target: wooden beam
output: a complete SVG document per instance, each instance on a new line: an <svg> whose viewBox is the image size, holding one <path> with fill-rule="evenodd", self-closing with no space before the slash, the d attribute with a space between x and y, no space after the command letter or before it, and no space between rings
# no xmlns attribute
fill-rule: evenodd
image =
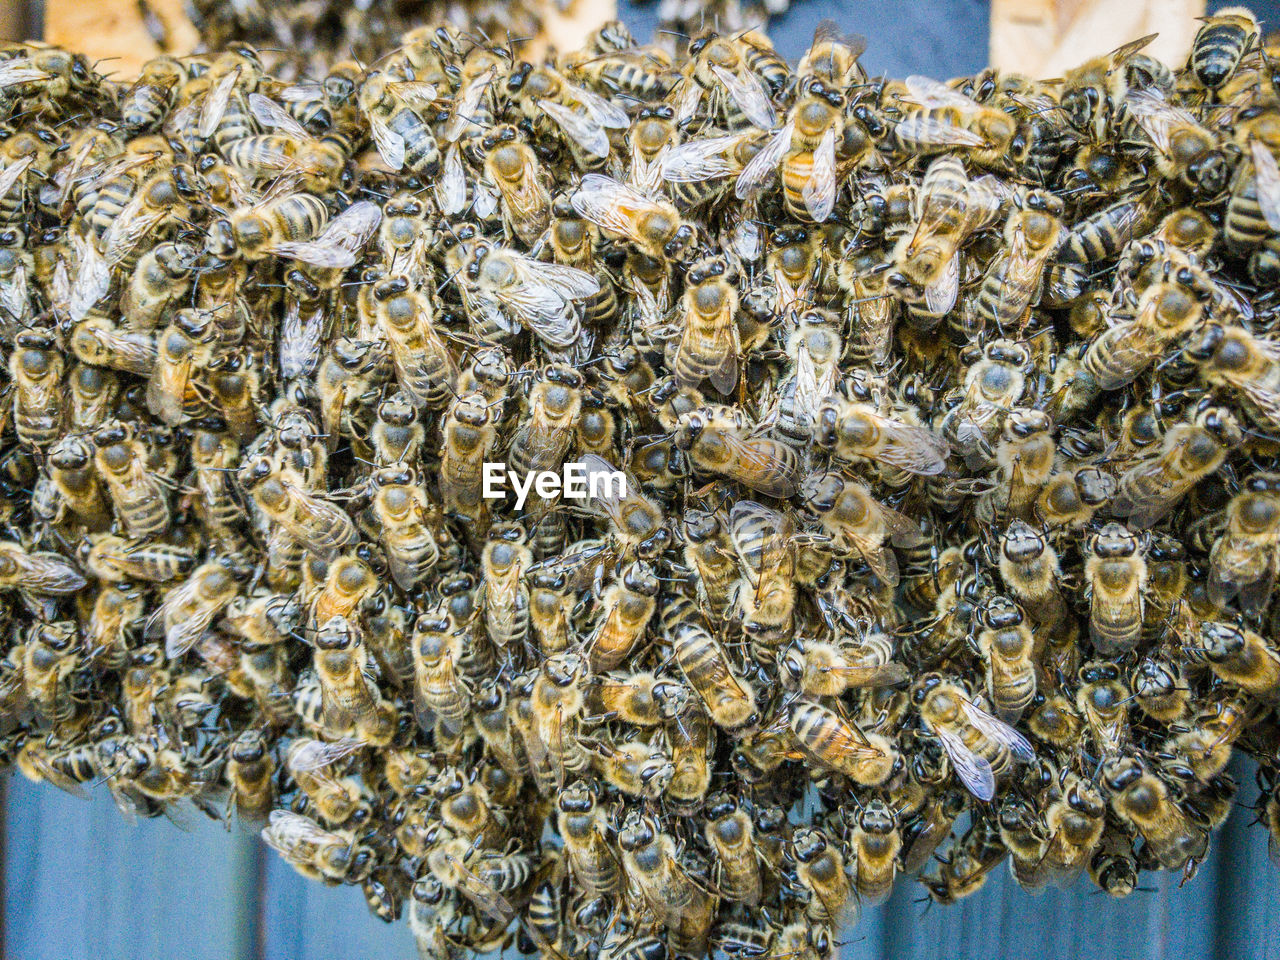
<svg viewBox="0 0 1280 960"><path fill-rule="evenodd" d="M1205 0L1026 0L992 0L990 46L990 63L1000 69L1041 78L1055 77L1095 56L1152 32L1160 35L1143 51L1175 67L1183 63L1200 24L1195 19L1205 14Z"/></svg>
<svg viewBox="0 0 1280 960"><path fill-rule="evenodd" d="M144 62L163 52L147 27L143 13L144 5L136 0L45 0L45 39L49 42L82 53L92 61L103 61L100 72L123 78L136 76ZM183 10L183 0L147 0L145 6L165 29L170 51L179 54L192 51L198 40L198 34Z"/></svg>
<svg viewBox="0 0 1280 960"><path fill-rule="evenodd" d="M46 0L45 37L48 42L83 53L92 61L104 61L100 71L121 78L136 76L143 63L162 52L147 27L139 0ZM534 46L537 51L549 44L560 50L578 49L589 33L616 16L616 0L580 0L567 11L561 11L552 0L548 0L544 17L544 34ZM170 52L180 55L193 51L199 39L198 33L185 14L182 0L146 0L145 6L164 27Z"/></svg>

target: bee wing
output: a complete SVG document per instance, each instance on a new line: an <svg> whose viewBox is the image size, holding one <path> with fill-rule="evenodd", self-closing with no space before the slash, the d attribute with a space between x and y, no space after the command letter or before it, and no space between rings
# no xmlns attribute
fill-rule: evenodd
<svg viewBox="0 0 1280 960"><path fill-rule="evenodd" d="M248 99L250 111L262 126L271 129L276 129L288 135L306 141L314 140L310 133L293 117L274 101L258 93L251 93Z"/></svg>
<svg viewBox="0 0 1280 960"><path fill-rule="evenodd" d="M927 428L872 414L887 443L877 454L876 458L888 464L918 475L932 476L944 472L950 449L946 441Z"/></svg>
<svg viewBox="0 0 1280 960"><path fill-rule="evenodd" d="M28 156L16 162L5 167L0 174L0 198L6 197L28 168L34 161L34 157Z"/></svg>
<svg viewBox="0 0 1280 960"><path fill-rule="evenodd" d="M964 127L949 122L922 110L912 112L898 122L896 129L899 137L906 140L927 145L965 147L981 147L985 141L981 135Z"/></svg>
<svg viewBox="0 0 1280 960"><path fill-rule="evenodd" d="M700 85L690 78L685 81L686 85L682 91L677 107L675 119L678 126L682 126L694 117L701 100L702 90Z"/></svg>
<svg viewBox="0 0 1280 960"><path fill-rule="evenodd" d="M1007 724L988 713L974 701L962 701L965 714L968 720L988 738L1004 745L1016 759L1026 763L1034 762L1035 757L1034 750L1030 742L1019 732Z"/></svg>
<svg viewBox="0 0 1280 960"><path fill-rule="evenodd" d="M381 118L373 115L368 115L369 128L377 150L384 163L393 170L397 171L403 168L405 161L405 143L402 136L389 128Z"/></svg>
<svg viewBox="0 0 1280 960"><path fill-rule="evenodd" d="M723 84L738 107L754 126L761 129L771 129L777 124L777 118L767 93L758 79L751 73L740 75L713 64L710 69Z"/></svg>
<svg viewBox="0 0 1280 960"><path fill-rule="evenodd" d="M610 151L609 139L604 126L591 116L579 112L568 106L549 99L542 99L537 102L538 107L551 117L569 138L580 146L588 155L598 158L607 158Z"/></svg>
<svg viewBox="0 0 1280 960"><path fill-rule="evenodd" d="M356 254L376 231L382 219L382 210L372 201L358 201L329 222L318 237L309 241L277 243L272 248L275 253L315 266L329 268L348 268L356 262Z"/></svg>
<svg viewBox="0 0 1280 960"><path fill-rule="evenodd" d="M305 81L282 88L278 94L281 101L296 103L317 101L325 97L324 86L318 81Z"/></svg>
<svg viewBox="0 0 1280 960"><path fill-rule="evenodd" d="M585 175L569 201L579 215L610 231L628 236L634 236L634 228L625 210L648 210L654 208L655 203L632 188L609 177L597 174Z"/></svg>
<svg viewBox="0 0 1280 960"><path fill-rule="evenodd" d="M1259 206L1270 229L1280 233L1280 167L1270 149L1256 139L1251 139L1250 145L1255 173L1255 192Z"/></svg>
<svg viewBox="0 0 1280 960"><path fill-rule="evenodd" d="M634 479L630 475L626 475L625 491L619 491L612 479L619 471L603 458L595 454L583 455L581 462L585 468L589 503L601 509L615 522L621 525L622 519L622 509L627 498L639 489Z"/></svg>
<svg viewBox="0 0 1280 960"><path fill-rule="evenodd" d="M669 182L695 182L726 177L733 172L733 165L726 155L741 138L741 134L729 135L689 141L667 149L663 152L658 161L662 179Z"/></svg>
<svg viewBox="0 0 1280 960"><path fill-rule="evenodd" d="M44 71L31 66L25 66L22 61L16 59L0 65L0 89L27 83L51 79L50 75Z"/></svg>
<svg viewBox="0 0 1280 960"><path fill-rule="evenodd" d="M625 110L604 97L590 90L570 84L566 84L570 98L580 103L594 120L604 127L616 129L627 129L630 125L630 119Z"/></svg>
<svg viewBox="0 0 1280 960"><path fill-rule="evenodd" d="M917 522L908 516L880 503L878 507L883 522L888 532L890 541L895 547L908 548L920 545L929 538L922 532Z"/></svg>
<svg viewBox="0 0 1280 960"><path fill-rule="evenodd" d="M362 741L352 738L343 738L332 742L310 740L289 755L288 763L293 769L308 772L320 770L362 749L365 745Z"/></svg>
<svg viewBox="0 0 1280 960"><path fill-rule="evenodd" d="M106 296L111 286L111 267L92 241L72 230L71 237L72 247L76 254L77 266L67 307L72 321L77 323L85 317L93 306Z"/></svg>
<svg viewBox="0 0 1280 960"><path fill-rule="evenodd" d="M989 762L983 758L971 752L958 735L946 730L938 729L935 732L946 751L953 769L964 787L979 800L989 801L993 798L995 790L995 777Z"/></svg>
<svg viewBox="0 0 1280 960"><path fill-rule="evenodd" d="M497 74L493 68L489 68L469 82L463 89L453 108L453 113L445 129L445 137L450 142L456 142L474 122L472 119L489 84Z"/></svg>
<svg viewBox="0 0 1280 960"><path fill-rule="evenodd" d="M944 83L922 75L910 75L904 81L910 100L925 108L944 107L953 107L968 111L980 110L982 106L972 99Z"/></svg>
<svg viewBox="0 0 1280 960"><path fill-rule="evenodd" d="M437 99L437 90L433 84L423 81L399 81L388 84L395 97L412 108L430 107Z"/></svg>
<svg viewBox="0 0 1280 960"><path fill-rule="evenodd" d="M238 66L221 79L216 86L208 90L203 99L199 121L198 132L201 137L206 138L212 135L225 115L233 91L241 73L241 68Z"/></svg>
<svg viewBox="0 0 1280 960"><path fill-rule="evenodd" d="M796 464L787 462L774 453L774 444L781 442L758 438L744 438L731 431L724 431L721 435L724 445L732 452L731 462L740 467L747 467L759 472L751 475L749 483L740 472L737 478L758 492L780 499L788 499L797 493L799 480L795 473ZM777 476L766 476L776 472Z"/></svg>
<svg viewBox="0 0 1280 960"><path fill-rule="evenodd" d="M145 191L140 188L112 222L105 236L104 258L109 268L118 265L130 254L142 239L152 233L169 214L165 209L146 211Z"/></svg>
<svg viewBox="0 0 1280 960"><path fill-rule="evenodd" d="M802 194L807 210L816 222L822 223L831 215L837 191L835 156L835 130L832 126L824 134L814 154L810 176L802 188Z"/></svg>
<svg viewBox="0 0 1280 960"><path fill-rule="evenodd" d="M571 308L571 301L591 296L599 290L598 280L590 274L572 267L516 257L514 261L521 282L504 289L500 298L503 304L517 312L536 334L553 346L568 346L576 341L580 333L580 324L577 313Z"/></svg>
<svg viewBox="0 0 1280 960"><path fill-rule="evenodd" d="M30 291L25 267L20 261L15 268L10 279L0 286L0 306L13 320L24 318L30 308Z"/></svg>
<svg viewBox="0 0 1280 960"><path fill-rule="evenodd" d="M311 546L331 547L335 549L355 543L358 539L358 534L353 523L347 513L339 508L302 491L291 484L286 484L293 511L301 521L301 525L307 532L306 542ZM334 524L339 532L327 536L321 541L317 541L314 536L315 528Z"/></svg>
<svg viewBox="0 0 1280 960"><path fill-rule="evenodd" d="M342 843L341 838L323 828L311 818L288 810L277 809L271 811L267 826L262 829L261 836L267 844L278 852L287 856L301 844L313 845L318 847L333 843Z"/></svg>
<svg viewBox="0 0 1280 960"><path fill-rule="evenodd" d="M872 687L891 686L906 681L910 676L910 671L901 663L892 662L883 664L854 664L846 666L824 666L819 668L820 672L833 674L842 679L848 687Z"/></svg>
<svg viewBox="0 0 1280 960"><path fill-rule="evenodd" d="M70 594L82 589L88 582L76 569L56 554L48 553L30 553L14 552L7 555L15 561L18 568L16 585L32 592L53 595Z"/></svg>
<svg viewBox="0 0 1280 960"><path fill-rule="evenodd" d="M441 211L447 215L457 215L465 208L467 193L466 174L462 161L461 152L455 142L449 146L445 154L442 173L436 187L436 195Z"/></svg>
<svg viewBox="0 0 1280 960"><path fill-rule="evenodd" d="M164 630L166 657L171 660L181 657L193 647L203 634L212 617L182 616L182 612L191 608L197 591L198 581L196 577L192 577L170 589L161 605L148 622L148 626L158 618Z"/></svg>
<svg viewBox="0 0 1280 960"><path fill-rule="evenodd" d="M89 794L83 785L60 771L41 754L28 750L24 754L26 762L40 774L41 778L56 787L81 799L89 799Z"/></svg>
<svg viewBox="0 0 1280 960"><path fill-rule="evenodd" d="M1171 104L1161 96L1148 89L1140 90L1131 90L1125 95L1124 103L1142 129L1161 153L1168 153L1170 149L1170 134L1175 127L1187 125L1203 130L1201 126L1189 112Z"/></svg>
<svg viewBox="0 0 1280 960"><path fill-rule="evenodd" d="M479 911L494 920L506 924L516 913L515 909L507 899L463 864L461 860L451 854L447 853L443 855L452 862L452 867L463 880L458 889Z"/></svg>
<svg viewBox="0 0 1280 960"><path fill-rule="evenodd" d="M931 313L939 315L949 313L954 306L958 297L959 289L960 256L954 255L946 261L937 277L923 289L926 307Z"/></svg>
<svg viewBox="0 0 1280 960"><path fill-rule="evenodd" d="M746 200L763 188L776 171L791 143L794 124L789 120L782 128L778 130L759 152L748 163L739 176L735 185L735 197Z"/></svg>
<svg viewBox="0 0 1280 960"><path fill-rule="evenodd" d="M294 380L312 373L319 361L324 330L325 312L319 309L312 311L303 318L300 301L290 295L287 299L282 322L279 346L279 363L282 379Z"/></svg>

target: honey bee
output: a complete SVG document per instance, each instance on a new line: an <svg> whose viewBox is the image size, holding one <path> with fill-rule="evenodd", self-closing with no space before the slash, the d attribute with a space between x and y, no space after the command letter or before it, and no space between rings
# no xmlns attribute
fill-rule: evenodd
<svg viewBox="0 0 1280 960"><path fill-rule="evenodd" d="M1156 455L1141 461L1121 476L1112 509L1115 514L1127 517L1134 526L1146 528L1158 521L1200 480L1217 470L1225 458L1228 450L1241 440L1241 431L1233 415L1225 408L1207 406L1197 413L1193 423L1179 424L1167 431Z"/></svg>
<svg viewBox="0 0 1280 960"><path fill-rule="evenodd" d="M926 726L942 742L955 773L963 786L978 799L989 800L994 796L996 775L1007 769L1013 760L1029 763L1035 758L1030 744L1020 733L992 716L976 704L961 684L936 674L928 674L917 683L911 696Z"/></svg>
<svg viewBox="0 0 1280 960"><path fill-rule="evenodd" d="M1023 520L1015 520L1006 529L1001 538L999 550L999 571L1007 589L1034 620L1045 625L1057 624L1066 614L1065 605L1057 581L1061 574L1057 553L1045 537Z"/></svg>
<svg viewBox="0 0 1280 960"><path fill-rule="evenodd" d="M690 254L696 239L695 228L683 220L674 206L667 202L648 198L634 189L602 175L589 173L582 180L577 189L570 197L570 203L579 215L602 229L629 240L648 256L660 261L682 261Z"/></svg>
<svg viewBox="0 0 1280 960"><path fill-rule="evenodd" d="M998 714L1006 720L1015 719L1029 706L1035 695L1037 686L1035 664L1033 657L1035 643L1032 631L1021 609L1007 597L993 596L978 610L981 628L976 643L986 665L987 693Z"/></svg>
<svg viewBox="0 0 1280 960"><path fill-rule="evenodd" d="M1244 483L1244 489L1233 497L1227 508L1226 528L1214 543L1210 556L1210 577L1208 589L1215 602L1224 605L1238 595L1243 609L1250 612L1259 609L1269 595L1275 578L1277 557L1272 539L1280 526L1276 495L1280 492L1280 477L1270 473L1261 472L1253 475Z"/></svg>
<svg viewBox="0 0 1280 960"><path fill-rule="evenodd" d="M797 878L810 897L804 915L812 922L825 924L838 929L857 920L861 910L846 872L844 858L837 845L820 830L809 828L798 828L793 834L787 850L789 860L795 864Z"/></svg>
<svg viewBox="0 0 1280 960"><path fill-rule="evenodd" d="M1134 756L1122 756L1103 762L1101 780L1113 812L1124 822L1132 826L1152 848L1151 852L1162 866L1169 869L1181 868L1190 859L1200 860L1205 853L1207 836L1193 825L1175 801L1168 785Z"/></svg>
<svg viewBox="0 0 1280 960"><path fill-rule="evenodd" d="M792 632L795 602L795 558L792 542L792 527L790 519L753 501L738 501L730 511L730 537L743 577L735 595L744 633L750 640L753 652L768 657L779 642Z"/></svg>
<svg viewBox="0 0 1280 960"><path fill-rule="evenodd" d="M880 733L857 731L833 711L814 702L799 702L791 708L790 725L798 743L823 764L849 777L857 783L871 787L879 786L887 781L900 761L900 755L890 740Z"/></svg>
<svg viewBox="0 0 1280 960"><path fill-rule="evenodd" d="M759 720L755 692L747 680L734 671L723 645L703 626L692 602L683 596L670 600L661 617L664 630L669 634L674 658L689 686L698 694L715 724L723 729L732 730L754 725Z"/></svg>
<svg viewBox="0 0 1280 960"><path fill-rule="evenodd" d="M382 697L377 687L369 677L370 655L359 626L342 616L334 616L318 625L315 639L314 668L320 683L323 723L326 731L336 738L352 735L363 743L376 746L386 746L390 741L395 731L395 707Z"/></svg>
<svg viewBox="0 0 1280 960"><path fill-rule="evenodd" d="M635 809L627 813L618 834L622 867L627 883L635 887L641 902L650 915L666 927L673 946L681 952L702 953L706 948L706 939L715 916L713 897L692 879L677 859L674 840L660 828L653 818Z"/></svg>
<svg viewBox="0 0 1280 960"><path fill-rule="evenodd" d="M635 554L638 558L651 560L660 554L670 542L670 531L667 526L665 514L656 501L643 493L638 482L624 471L621 475L603 458L588 453L581 461L585 470L590 509L609 520L611 538L619 555Z"/></svg>
<svg viewBox="0 0 1280 960"><path fill-rule="evenodd" d="M882 799L873 798L859 811L849 838L849 845L853 855L851 869L853 884L861 903L871 905L882 903L890 894L898 869L899 858L903 845L897 811Z"/></svg>
<svg viewBox="0 0 1280 960"><path fill-rule="evenodd" d="M69 434L60 439L50 448L48 458L48 474L51 482L65 500L67 506L90 531L99 531L109 526L111 515L107 499L95 470L93 444L81 435Z"/></svg>
<svg viewBox="0 0 1280 960"><path fill-rule="evenodd" d="M528 727L522 732L532 774L541 793L550 794L562 788L571 775L587 770L592 756L576 736L585 704L585 683L588 668L585 659L577 652L567 651L548 657L538 672L531 689L529 703L530 715Z"/></svg>
<svg viewBox="0 0 1280 960"><path fill-rule="evenodd" d="M610 832L606 818L590 788L583 781L576 781L567 785L561 790L557 799L557 823L559 832L565 843L566 862L576 882L589 894L611 896L617 892L620 879L620 863L610 843Z"/></svg>
<svg viewBox="0 0 1280 960"><path fill-rule="evenodd" d="M252 823L265 821L271 813L275 800L275 788L273 778L277 767L265 736L259 730L247 729L231 743L227 754L226 777L231 787L231 800L237 815L242 822Z"/></svg>
<svg viewBox="0 0 1280 960"><path fill-rule="evenodd" d="M895 149L907 155L927 155L959 149L967 151L981 165L998 165L998 159L1008 148L1016 131L1015 121L1002 111L979 103L946 85L916 74L907 78L900 98L906 112L889 133Z"/></svg>
<svg viewBox="0 0 1280 960"><path fill-rule="evenodd" d="M804 694L817 697L841 696L848 689L897 685L908 678L907 668L894 660L895 651L891 637L882 631L872 631L858 642L838 644L797 638L779 652L778 665L780 679Z"/></svg>
<svg viewBox="0 0 1280 960"><path fill-rule="evenodd" d="M333 557L343 548L354 545L360 539L355 524L345 512L315 496L264 456L246 462L240 469L238 476L243 487L270 521L296 541L321 557Z"/></svg>
<svg viewBox="0 0 1280 960"><path fill-rule="evenodd" d="M801 495L807 507L817 515L823 528L830 536L834 550L861 557L881 581L890 586L896 586L899 579L897 559L885 541L894 546L911 547L921 544L923 535L914 521L874 500L865 486L834 471L809 475L801 484Z"/></svg>
<svg viewBox="0 0 1280 960"><path fill-rule="evenodd" d="M10 357L9 372L14 386L12 412L14 428L21 441L35 447L49 446L60 438L65 418L63 400L60 390L65 365L61 353L55 349L55 342L51 334L38 330L27 330L19 333L15 340L15 348Z"/></svg>
<svg viewBox="0 0 1280 960"><path fill-rule="evenodd" d="M1129 89L1122 102L1123 110L1132 118L1155 147L1153 158L1160 173L1167 178L1177 178L1194 191L1208 195L1217 194L1225 187L1229 170L1226 159L1211 131L1204 127L1185 109L1172 105L1155 90Z"/></svg>
<svg viewBox="0 0 1280 960"><path fill-rule="evenodd" d="M218 615L241 590L243 573L234 557L225 557L209 561L195 568L187 578L169 589L152 619L163 631L166 655L171 661L182 656L198 643Z"/></svg>
<svg viewBox="0 0 1280 960"><path fill-rule="evenodd" d="M271 811L268 824L261 832L263 840L304 876L331 884L360 882L371 870L375 855L372 849L357 840L355 834L349 830L332 831L323 829L312 818L290 811L277 809Z"/></svg>
<svg viewBox="0 0 1280 960"><path fill-rule="evenodd" d="M487 633L491 641L499 647L522 643L528 635L530 625L529 592L523 574L533 566L533 555L527 544L527 534L518 524L492 526L481 559L484 585L480 601Z"/></svg>
<svg viewBox="0 0 1280 960"><path fill-rule="evenodd" d="M1188 638L1191 644L1183 651L1196 663L1207 663L1214 673L1228 683L1237 686L1261 700L1268 702L1274 700L1276 688L1280 685L1280 657L1268 642L1257 633L1244 627L1215 621L1206 621L1200 625L1199 634Z"/></svg>
<svg viewBox="0 0 1280 960"><path fill-rule="evenodd" d="M707 798L707 818L704 830L706 838L715 858L712 877L717 889L725 899L754 906L758 904L762 895L762 880L753 837L754 827L751 818L731 795L721 792Z"/></svg>
<svg viewBox="0 0 1280 960"><path fill-rule="evenodd" d="M796 495L799 484L800 457L797 449L783 442L764 435L759 428L752 428L737 408L708 406L680 416L675 426L675 444L687 452L695 471L728 477L759 493L783 499Z"/></svg>
<svg viewBox="0 0 1280 960"><path fill-rule="evenodd" d="M710 786L712 771L711 757L715 747L715 735L712 720L700 705L691 704L664 729L675 772L665 794L674 802L684 804L696 803L704 798Z"/></svg>
<svg viewBox="0 0 1280 960"><path fill-rule="evenodd" d="M638 560L626 567L616 581L608 587L601 601L602 616L596 629L587 644L588 654L592 670L599 672L614 669L621 666L644 635L648 625L655 612L660 583L651 566L643 560Z"/></svg>
<svg viewBox="0 0 1280 960"><path fill-rule="evenodd" d="M422 114L431 110L438 94L436 87L428 82L415 80L395 80L385 71L373 71L360 86L358 96L359 106L369 125L370 134L383 162L394 171L408 169L416 174L431 177L439 173L441 160L439 145Z"/></svg>
<svg viewBox="0 0 1280 960"><path fill-rule="evenodd" d="M100 580L108 582L120 582L134 580L164 583L176 580L189 574L198 562L196 553L182 546L160 543L130 542L111 534L91 535L82 548L82 559L85 569Z"/></svg>

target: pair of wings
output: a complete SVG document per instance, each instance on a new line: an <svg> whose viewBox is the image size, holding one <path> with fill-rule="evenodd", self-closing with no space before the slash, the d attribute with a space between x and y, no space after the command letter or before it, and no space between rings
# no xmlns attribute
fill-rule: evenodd
<svg viewBox="0 0 1280 960"><path fill-rule="evenodd" d="M496 321L504 328L511 326L502 315L503 308L546 343L554 347L569 347L577 341L581 333L580 317L573 307L573 301L589 298L600 291L599 281L592 274L571 266L534 260L512 251L503 251L502 255L511 266L515 279L498 289L473 288L469 293L473 303L488 319Z"/></svg>
<svg viewBox="0 0 1280 960"><path fill-rule="evenodd" d="M971 752L957 732L942 728L932 728L948 754L952 767L963 786L978 799L989 802L993 797L995 790L995 777L989 761ZM1035 754L1030 742L1020 733L988 713L974 702L962 698L961 707L967 721L991 741L1004 745L1013 757L1025 763L1034 762Z"/></svg>

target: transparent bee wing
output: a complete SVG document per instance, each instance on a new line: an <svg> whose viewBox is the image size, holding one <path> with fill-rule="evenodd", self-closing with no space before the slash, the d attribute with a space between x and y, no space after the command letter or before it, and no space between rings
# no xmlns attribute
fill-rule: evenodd
<svg viewBox="0 0 1280 960"><path fill-rule="evenodd" d="M699 84L689 78L683 90L677 107L675 120L678 126L684 124L694 117L701 100L702 89Z"/></svg>
<svg viewBox="0 0 1280 960"><path fill-rule="evenodd" d="M268 824L261 832L262 839L271 847L282 854L287 856L303 844L319 847L336 842L341 843L341 838L323 828L311 818L288 810L277 809L270 812Z"/></svg>
<svg viewBox="0 0 1280 960"><path fill-rule="evenodd" d="M18 85L51 79L50 75L44 71L34 67L23 65L23 61L15 59L0 65L0 89Z"/></svg>
<svg viewBox="0 0 1280 960"><path fill-rule="evenodd" d="M166 657L171 660L181 657L195 645L208 627L212 619L212 610L206 615L188 615L193 607L197 610L203 610L203 606L196 603L199 580L195 576L169 590L155 616L159 618L164 630Z"/></svg>
<svg viewBox="0 0 1280 960"><path fill-rule="evenodd" d="M813 157L811 173L802 190L802 196L809 214L818 223L824 222L831 214L836 197L837 190L835 156L835 130L832 126L825 132Z"/></svg>
<svg viewBox="0 0 1280 960"><path fill-rule="evenodd" d="M794 125L790 119L748 163L739 176L735 186L735 196L743 201L753 196L768 183L790 147Z"/></svg>
<svg viewBox="0 0 1280 960"><path fill-rule="evenodd" d="M487 180L482 179L475 184L472 203L472 208L477 217L483 220L490 218L497 209L499 197L497 189Z"/></svg>
<svg viewBox="0 0 1280 960"><path fill-rule="evenodd" d="M1255 177L1255 191L1259 207L1271 231L1280 232L1280 167L1270 149L1256 139L1252 139L1250 143L1251 155L1254 163Z"/></svg>
<svg viewBox="0 0 1280 960"><path fill-rule="evenodd" d="M928 539L923 533L915 520L881 503L878 508L889 535L890 542L895 546L901 548L908 548L917 546Z"/></svg>
<svg viewBox="0 0 1280 960"><path fill-rule="evenodd" d="M225 115L232 93L241 74L241 67L237 67L222 78L215 87L211 88L204 96L199 120L198 133L203 138L211 137Z"/></svg>
<svg viewBox="0 0 1280 960"><path fill-rule="evenodd" d="M570 98L580 103L591 117L602 126L614 129L627 129L631 122L625 110L597 93L571 84L566 84Z"/></svg>
<svg viewBox="0 0 1280 960"><path fill-rule="evenodd" d="M725 177L733 173L734 167L727 155L742 135L737 134L690 141L668 149L660 156L659 163L662 179L669 182L697 182Z"/></svg>
<svg viewBox="0 0 1280 960"><path fill-rule="evenodd" d="M105 297L111 287L111 268L90 238L83 237L73 230L71 236L72 247L76 255L76 272L70 293L68 308L70 319L75 323L85 318L92 307Z"/></svg>
<svg viewBox="0 0 1280 960"><path fill-rule="evenodd" d="M251 93L248 99L250 111L260 124L266 128L278 130L288 135L304 141L310 141L314 139L311 135L298 121L272 100L258 93Z"/></svg>
<svg viewBox="0 0 1280 960"><path fill-rule="evenodd" d="M911 100L926 108L941 107L952 107L967 111L981 110L980 104L944 83L922 75L909 75L904 82Z"/></svg>
<svg viewBox="0 0 1280 960"><path fill-rule="evenodd" d="M589 502L592 506L602 509L611 519L618 521L621 516L621 509L627 497L637 488L634 479L626 475L625 491L619 490L619 484L612 479L620 472L603 458L595 454L583 455L581 462L585 468Z"/></svg>
<svg viewBox="0 0 1280 960"><path fill-rule="evenodd" d="M362 741L352 738L343 738L332 742L310 740L294 751L290 753L288 760L289 766L296 770L307 772L323 769L362 749L365 745Z"/></svg>
<svg viewBox="0 0 1280 960"><path fill-rule="evenodd" d="M279 362L282 379L293 380L313 373L319 360L323 336L325 315L322 309L313 310L303 317L300 301L291 296L286 299L286 305L282 321L279 348Z"/></svg>
<svg viewBox="0 0 1280 960"><path fill-rule="evenodd" d="M1124 104L1153 143L1163 154L1170 151L1170 136L1173 130L1180 126L1190 126L1203 131L1203 128L1187 110L1173 105L1156 93L1148 90L1131 90L1125 95Z"/></svg>
<svg viewBox="0 0 1280 960"><path fill-rule="evenodd" d="M456 143L449 145L445 155L441 177L436 186L436 195L441 211L447 215L457 215L465 209L467 196L466 175L460 151Z"/></svg>
<svg viewBox="0 0 1280 960"><path fill-rule="evenodd" d="M106 233L103 256L108 267L115 267L125 260L143 238L151 234L168 215L168 210L163 208L156 210L146 210L146 191L140 188L112 222Z"/></svg>
<svg viewBox="0 0 1280 960"><path fill-rule="evenodd" d="M608 230L636 239L634 226L631 219L627 214L627 210L646 211L654 208L654 202L637 191L609 177L597 174L589 174L584 176L577 189L570 197L571 205L580 216Z"/></svg>
<svg viewBox="0 0 1280 960"><path fill-rule="evenodd" d="M961 702L967 719L988 738L1004 745L1016 759L1026 763L1034 762L1035 752L1030 742L1019 732L1007 724L993 716L973 701L966 700Z"/></svg>
<svg viewBox="0 0 1280 960"><path fill-rule="evenodd" d="M0 286L0 306L10 318L19 321L23 321L30 309L30 290L25 267L20 261L13 271L10 278Z"/></svg>
<svg viewBox="0 0 1280 960"><path fill-rule="evenodd" d="M33 162L35 158L31 156L27 156L16 162L6 166L0 174L0 198L7 196Z"/></svg>
<svg viewBox="0 0 1280 960"><path fill-rule="evenodd" d="M318 237L309 241L275 243L272 249L277 254L319 267L332 268L347 268L355 263L357 251L376 233L382 217L382 210L372 201L358 201L329 222Z"/></svg>
<svg viewBox="0 0 1280 960"><path fill-rule="evenodd" d="M924 288L925 305L931 314L939 315L949 313L954 306L958 297L959 285L960 256L954 255L946 261L937 277Z"/></svg>
<svg viewBox="0 0 1280 960"><path fill-rule="evenodd" d="M400 81L389 84L391 91L396 98L406 105L412 108L431 107L437 99L437 90L433 84L423 81Z"/></svg>
<svg viewBox="0 0 1280 960"><path fill-rule="evenodd" d="M342 510L302 491L291 484L285 484L295 517L292 523L294 535L313 549L329 549L336 550L354 543L360 538L349 516Z"/></svg>
<svg viewBox="0 0 1280 960"><path fill-rule="evenodd" d="M537 100L538 107L551 117L569 138L584 150L588 155L599 158L608 157L610 149L609 140L604 127L592 117L579 113L570 107L548 99Z"/></svg>
<svg viewBox="0 0 1280 960"><path fill-rule="evenodd" d="M369 114L368 119L371 135L381 159L393 170L397 171L403 168L405 161L405 142L401 135L390 129L382 119Z"/></svg>
<svg viewBox="0 0 1280 960"><path fill-rule="evenodd" d="M995 796L995 777L989 762L971 752L958 735L946 730L936 729L935 732L945 749L954 770L962 785L979 800L989 801Z"/></svg>
<svg viewBox="0 0 1280 960"><path fill-rule="evenodd" d="M922 111L911 112L897 124L896 130L899 138L907 142L934 146L981 147L985 142L984 138L978 133Z"/></svg>
<svg viewBox="0 0 1280 960"><path fill-rule="evenodd" d="M888 442L876 455L877 459L912 473L929 476L940 474L945 470L950 449L946 441L928 429L889 418L877 417L877 424Z"/></svg>
<svg viewBox="0 0 1280 960"><path fill-rule="evenodd" d="M312 81L307 81L299 83L295 83L280 90L278 94L281 101L294 103L311 102L323 99L325 95L324 87L320 82Z"/></svg>
<svg viewBox="0 0 1280 960"><path fill-rule="evenodd" d="M17 568L16 585L23 589L36 593L51 595L74 593L83 588L88 582L75 568L55 554L14 552L5 554L15 561Z"/></svg>
<svg viewBox="0 0 1280 960"><path fill-rule="evenodd" d="M749 475L739 474L738 479L758 492L780 499L789 499L798 491L799 479L795 474L795 464L781 458L777 451L786 447L781 442L760 438L744 439L732 431L724 431L721 435L724 444L734 454L731 462L750 471Z"/></svg>
<svg viewBox="0 0 1280 960"><path fill-rule="evenodd" d="M726 88L737 106L754 126L761 129L772 129L777 123L777 118L767 93L757 78L748 72L745 76L740 76L717 65L713 64L710 69Z"/></svg>
<svg viewBox="0 0 1280 960"><path fill-rule="evenodd" d="M497 72L491 67L471 80L462 91L454 106L453 113L445 129L445 138L450 142L455 142L460 139L470 126L474 126L473 119L485 91Z"/></svg>

